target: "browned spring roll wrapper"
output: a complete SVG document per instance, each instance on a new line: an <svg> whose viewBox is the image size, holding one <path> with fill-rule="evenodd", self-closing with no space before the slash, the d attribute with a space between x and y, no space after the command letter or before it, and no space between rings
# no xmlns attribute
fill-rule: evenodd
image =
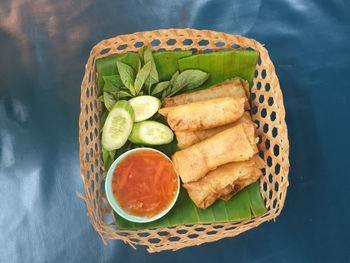
<svg viewBox="0 0 350 263"><path fill-rule="evenodd" d="M218 127L205 130L191 131L177 131L175 132L178 143L178 147L181 149L184 149L205 139L213 136L227 129L235 126L241 123L249 123L253 124L250 114L248 112L244 112L242 116L238 121L221 126Z"/></svg>
<svg viewBox="0 0 350 263"><path fill-rule="evenodd" d="M236 78L219 83L208 88L203 90L183 94L168 98L164 98L163 107L172 107L184 104L212 99L216 98L225 97L235 96L241 98L250 98L249 83L241 78ZM248 101L246 101L244 106L246 111L250 109L250 105Z"/></svg>
<svg viewBox="0 0 350 263"><path fill-rule="evenodd" d="M231 128L230 128L185 149L177 152L172 157L173 163L183 182L184 183L195 181L206 175L210 171L221 165L235 161L244 161L250 159L258 150L256 145L255 130L255 126L250 124L243 123Z"/></svg>
<svg viewBox="0 0 350 263"><path fill-rule="evenodd" d="M228 200L242 189L258 180L262 175L261 170L257 167L256 160L259 156L254 156L253 158L247 161L237 162L232 162L221 166L210 172L204 177L194 182L183 184L183 187L186 188L190 197L197 207L205 209L214 203L219 198L226 200Z"/></svg>
<svg viewBox="0 0 350 263"><path fill-rule="evenodd" d="M177 131L182 131L186 130L188 131L208 129L216 127L230 123L240 119L244 112L244 105L245 99L234 97L226 97L220 98L186 104L174 107L163 108L159 110L160 115L167 117L167 121L172 130Z"/></svg>

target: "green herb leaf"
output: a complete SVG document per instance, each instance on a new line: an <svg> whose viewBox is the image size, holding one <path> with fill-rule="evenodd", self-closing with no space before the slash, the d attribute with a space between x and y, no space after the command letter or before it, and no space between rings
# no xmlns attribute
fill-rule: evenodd
<svg viewBox="0 0 350 263"><path fill-rule="evenodd" d="M134 86L134 70L128 65L119 61L117 61L117 66L120 76L121 79L125 87L129 89L129 90L132 95L136 95L135 89Z"/></svg>
<svg viewBox="0 0 350 263"><path fill-rule="evenodd" d="M113 92L112 93L119 91L117 90L124 85L119 75L113 75L109 76L105 76L103 77L105 85L104 83L104 86L103 91L109 92Z"/></svg>
<svg viewBox="0 0 350 263"><path fill-rule="evenodd" d="M209 75L209 74L203 71L199 70L188 70L184 71L175 79L171 93L169 95L171 96L184 89L192 89L200 86L208 79Z"/></svg>
<svg viewBox="0 0 350 263"><path fill-rule="evenodd" d="M172 86L170 85L163 91L161 99L163 101L165 97L168 97L171 92L172 88Z"/></svg>
<svg viewBox="0 0 350 263"><path fill-rule="evenodd" d="M176 71L172 76L170 80L171 85L174 85L175 80L176 80L180 73L178 72L180 71Z"/></svg>
<svg viewBox="0 0 350 263"><path fill-rule="evenodd" d="M121 98L132 97L132 95L126 91L122 90L118 92L118 97Z"/></svg>
<svg viewBox="0 0 350 263"><path fill-rule="evenodd" d="M116 102L117 101L115 97L112 93L106 92L103 93L103 97L104 103L109 112L111 110L113 106Z"/></svg>
<svg viewBox="0 0 350 263"><path fill-rule="evenodd" d="M113 163L116 151L115 150L111 151L106 150L102 145L102 152L104 164L105 171L109 171L108 170L112 164Z"/></svg>
<svg viewBox="0 0 350 263"><path fill-rule="evenodd" d="M142 87L144 84L146 80L150 74L151 68L151 62L149 61L143 66L137 74L136 77L134 86L135 88L136 95L141 91Z"/></svg>
<svg viewBox="0 0 350 263"><path fill-rule="evenodd" d="M164 82L159 82L155 87L152 92L151 95L153 95L157 94L161 92L167 88L169 87L170 83L170 81L162 81Z"/></svg>
<svg viewBox="0 0 350 263"><path fill-rule="evenodd" d="M104 103L103 95L100 96L96 99L96 101Z"/></svg>
<svg viewBox="0 0 350 263"><path fill-rule="evenodd" d="M158 74L157 70L153 56L152 52L148 46L147 45L144 49L144 53L143 56L145 65L147 62L151 62L151 69L150 76L155 82L155 83L159 82Z"/></svg>

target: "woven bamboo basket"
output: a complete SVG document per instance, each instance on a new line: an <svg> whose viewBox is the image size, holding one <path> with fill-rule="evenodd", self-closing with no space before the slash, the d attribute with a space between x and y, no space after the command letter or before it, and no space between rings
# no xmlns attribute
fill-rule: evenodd
<svg viewBox="0 0 350 263"><path fill-rule="evenodd" d="M214 241L227 237L232 237L257 226L264 222L274 219L280 214L284 204L288 185L289 159L289 144L285 119L285 112L282 94L273 64L269 57L268 52L259 42L240 36L205 30L181 29L169 29L135 33L128 35L123 35L101 41L91 50L81 87L81 111L79 121L79 135L81 174L85 188L85 195L77 193L86 203L88 212L93 226L106 245L108 239L119 239L135 248L135 245L145 245L149 252L157 252L165 250L176 250L186 247ZM258 124L259 148L266 163L264 176L260 180L261 194L267 208L267 212L261 216L238 222L189 225L183 225L154 229L147 229L135 231L119 230L112 217L113 212L106 199L104 191L104 182L106 174L104 170L99 139L99 127L101 112L101 104L96 101L99 94L97 81L98 77L95 65L97 59L127 52L137 52L145 45L150 46L153 51L191 50L196 54L223 50L242 49L253 49L259 51L260 56L256 68L252 93L252 118Z"/></svg>

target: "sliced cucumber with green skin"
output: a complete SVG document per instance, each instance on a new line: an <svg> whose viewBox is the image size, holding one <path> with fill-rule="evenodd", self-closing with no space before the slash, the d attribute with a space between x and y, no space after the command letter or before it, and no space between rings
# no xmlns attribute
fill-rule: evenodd
<svg viewBox="0 0 350 263"><path fill-rule="evenodd" d="M110 151L121 148L127 140L130 134L133 127L134 117L134 112L129 102L124 100L119 100L113 107L109 113L104 124L102 134L102 144L105 149Z"/></svg>
<svg viewBox="0 0 350 263"><path fill-rule="evenodd" d="M144 95L146 96L141 96L135 97L129 100L130 103L134 110L135 116L135 120L133 121L137 122L149 119L150 118L157 112L161 105L161 101L157 98L152 96L150 96Z"/></svg>
<svg viewBox="0 0 350 263"><path fill-rule="evenodd" d="M143 145L158 145L167 144L173 141L174 135L171 129L167 126L161 123L154 121L143 121L134 124L132 131L129 137L130 141L136 144Z"/></svg>

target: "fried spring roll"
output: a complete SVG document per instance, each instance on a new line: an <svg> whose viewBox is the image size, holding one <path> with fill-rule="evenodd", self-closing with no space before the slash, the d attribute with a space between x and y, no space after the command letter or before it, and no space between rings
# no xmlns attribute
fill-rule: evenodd
<svg viewBox="0 0 350 263"><path fill-rule="evenodd" d="M208 129L216 127L230 123L240 119L244 112L244 105L245 99L234 97L223 97L225 98L220 98L181 105L174 107L163 108L159 110L160 115L167 117L167 121L172 130L177 131L182 131L186 130L188 131Z"/></svg>
<svg viewBox="0 0 350 263"><path fill-rule="evenodd" d="M206 89L194 92L188 93L183 94L168 98L164 98L163 107L172 107L185 104L217 98L235 96L240 98L244 98L248 99L250 96L249 86L249 82L246 81L240 78L236 78L229 80L225 81L212 86ZM244 106L246 111L250 109L250 105L247 99Z"/></svg>
<svg viewBox="0 0 350 263"><path fill-rule="evenodd" d="M230 128L185 149L177 152L172 157L173 163L182 180L183 183L186 183L198 180L204 176L210 171L221 165L235 161L244 161L250 159L258 150L256 145L257 139L255 136L255 126L250 124L243 123L231 128Z"/></svg>
<svg viewBox="0 0 350 263"><path fill-rule="evenodd" d="M186 188L190 197L197 207L205 209L214 203L219 198L226 200L228 200L242 189L258 180L262 175L261 170L257 167L256 160L259 156L254 156L253 158L247 161L237 162L233 162L223 165L212 171L202 178L197 181L183 184L183 187Z"/></svg>
<svg viewBox="0 0 350 263"><path fill-rule="evenodd" d="M242 116L238 121L221 126L214 128L205 130L191 131L177 131L175 132L178 143L178 147L181 149L184 149L205 139L213 136L227 129L235 126L241 123L249 123L253 124L249 112L245 112Z"/></svg>

